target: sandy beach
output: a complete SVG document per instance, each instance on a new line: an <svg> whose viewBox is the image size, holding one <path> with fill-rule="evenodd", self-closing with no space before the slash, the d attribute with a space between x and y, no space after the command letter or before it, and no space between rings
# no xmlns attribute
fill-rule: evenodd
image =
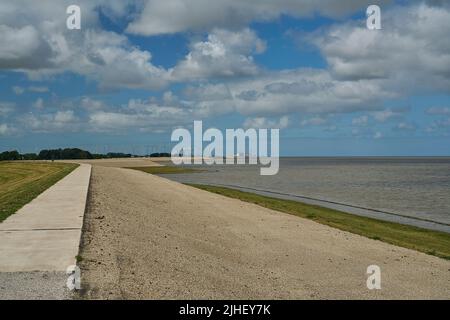
<svg viewBox="0 0 450 320"><path fill-rule="evenodd" d="M450 261L345 232L297 217L200 190L142 172L116 167L124 165L118 161L114 166L99 166L94 163L81 244L82 298L109 299L347 299L450 299ZM366 270L369 265L377 265L381 267L382 290L369 290L366 286Z"/></svg>

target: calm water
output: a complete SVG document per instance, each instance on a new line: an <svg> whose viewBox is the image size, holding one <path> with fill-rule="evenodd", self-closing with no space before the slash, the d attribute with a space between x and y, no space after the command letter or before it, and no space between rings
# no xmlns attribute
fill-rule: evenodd
<svg viewBox="0 0 450 320"><path fill-rule="evenodd" d="M345 205L367 208L450 224L450 158L281 158L280 163L280 169L278 174L274 176L260 176L258 166L240 165L203 166L206 172L191 174L167 175L165 177L184 182L224 185L248 188L297 196L309 197L314 199L330 201Z"/></svg>

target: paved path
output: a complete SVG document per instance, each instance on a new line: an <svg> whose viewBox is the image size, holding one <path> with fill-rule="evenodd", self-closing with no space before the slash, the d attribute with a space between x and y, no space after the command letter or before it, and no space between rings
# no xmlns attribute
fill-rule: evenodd
<svg viewBox="0 0 450 320"><path fill-rule="evenodd" d="M0 272L49 271L65 271L68 266L75 264L75 258L78 252L91 170L91 165L83 164L71 173L41 194L31 202L0 224Z"/></svg>
<svg viewBox="0 0 450 320"><path fill-rule="evenodd" d="M94 166L81 246L82 287L86 289L85 298L115 299L173 299L224 298L247 299L403 299L424 298L450 299L450 261L338 230L315 222L200 190L139 171L107 167ZM366 285L368 265L378 265L381 269L381 290L369 290Z"/></svg>

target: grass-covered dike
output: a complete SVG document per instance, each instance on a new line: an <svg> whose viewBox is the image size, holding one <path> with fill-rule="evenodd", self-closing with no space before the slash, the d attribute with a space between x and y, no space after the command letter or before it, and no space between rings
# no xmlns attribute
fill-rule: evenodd
<svg viewBox="0 0 450 320"><path fill-rule="evenodd" d="M37 196L71 172L79 165L77 164L45 162L16 162L0 162L0 222L4 221L7 217L14 213Z"/></svg>
<svg viewBox="0 0 450 320"><path fill-rule="evenodd" d="M450 260L450 234L443 232L435 231L397 223L384 221L355 215L331 209L313 205L305 204L297 201L274 198L228 188L207 185L189 184L191 186L204 190L229 197L256 204L271 209L309 219L338 229L395 245L415 250L446 259Z"/></svg>

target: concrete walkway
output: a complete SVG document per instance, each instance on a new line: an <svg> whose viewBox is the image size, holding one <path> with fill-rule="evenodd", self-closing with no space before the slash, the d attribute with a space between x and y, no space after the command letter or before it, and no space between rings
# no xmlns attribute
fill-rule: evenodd
<svg viewBox="0 0 450 320"><path fill-rule="evenodd" d="M78 252L91 172L91 164L81 164L78 168L41 194L31 202L0 224L0 272L56 271L65 271L68 266L75 264Z"/></svg>

